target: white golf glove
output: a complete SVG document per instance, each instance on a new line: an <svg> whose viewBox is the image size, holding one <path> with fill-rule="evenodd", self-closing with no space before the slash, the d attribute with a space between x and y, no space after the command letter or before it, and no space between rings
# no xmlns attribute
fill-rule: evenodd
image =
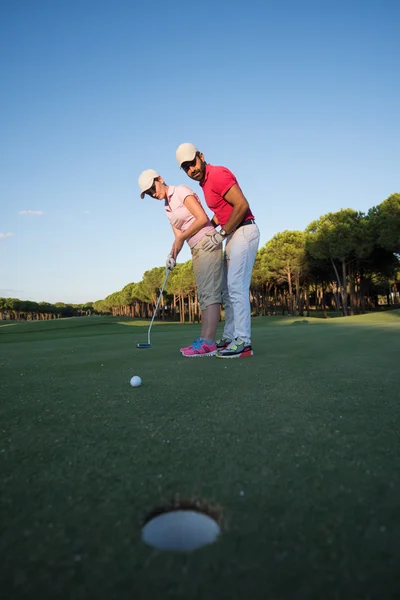
<svg viewBox="0 0 400 600"><path fill-rule="evenodd" d="M208 235L206 236L206 240L203 244L203 249L207 251L211 251L217 248L218 246L222 244L222 243L225 238L218 232L213 233L215 234Z"/></svg>
<svg viewBox="0 0 400 600"><path fill-rule="evenodd" d="M176 262L174 258L170 255L168 255L166 262L166 269L171 270L176 266Z"/></svg>

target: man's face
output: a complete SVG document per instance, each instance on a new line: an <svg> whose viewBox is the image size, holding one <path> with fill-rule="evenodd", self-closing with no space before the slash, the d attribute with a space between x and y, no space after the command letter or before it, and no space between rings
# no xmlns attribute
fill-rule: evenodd
<svg viewBox="0 0 400 600"><path fill-rule="evenodd" d="M204 155L201 153L197 153L193 160L182 163L181 167L191 179L196 180L194 181L202 182L204 178L205 174L206 164L204 160Z"/></svg>

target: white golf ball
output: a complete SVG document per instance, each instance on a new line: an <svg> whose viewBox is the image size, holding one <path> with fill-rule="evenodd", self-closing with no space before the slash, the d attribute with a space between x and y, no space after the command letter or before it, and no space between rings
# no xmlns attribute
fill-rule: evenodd
<svg viewBox="0 0 400 600"><path fill-rule="evenodd" d="M138 376L133 376L130 381L130 385L133 387L139 387L142 383L142 381L140 377Z"/></svg>

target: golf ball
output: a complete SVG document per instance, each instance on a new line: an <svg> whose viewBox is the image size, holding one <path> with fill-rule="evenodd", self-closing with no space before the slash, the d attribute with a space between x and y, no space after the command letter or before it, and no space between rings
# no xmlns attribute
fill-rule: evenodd
<svg viewBox="0 0 400 600"><path fill-rule="evenodd" d="M142 383L142 381L140 377L138 376L133 376L130 381L130 385L133 387L139 387Z"/></svg>

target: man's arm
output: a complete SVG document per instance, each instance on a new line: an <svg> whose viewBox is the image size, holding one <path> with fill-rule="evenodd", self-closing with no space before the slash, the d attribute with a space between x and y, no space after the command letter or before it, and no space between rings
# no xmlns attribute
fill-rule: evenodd
<svg viewBox="0 0 400 600"><path fill-rule="evenodd" d="M234 184L228 191L223 198L234 207L229 218L227 222L223 228L227 234L231 234L242 221L246 213L249 209L249 205L238 184Z"/></svg>

